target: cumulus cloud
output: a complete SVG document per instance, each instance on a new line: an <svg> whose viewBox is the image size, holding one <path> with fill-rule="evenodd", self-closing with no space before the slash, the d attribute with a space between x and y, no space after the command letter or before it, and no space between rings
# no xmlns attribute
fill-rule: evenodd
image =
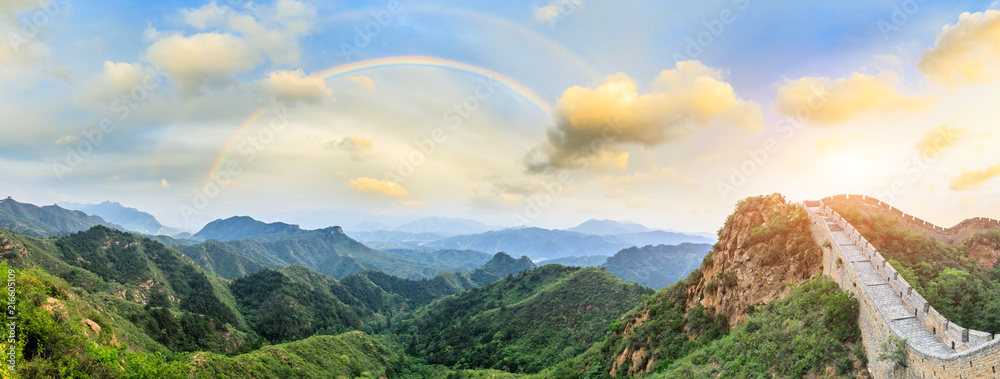
<svg viewBox="0 0 1000 379"><path fill-rule="evenodd" d="M279 0L269 5L245 4L246 11L238 11L226 6L221 6L213 1L199 8L181 10L181 17L188 25L207 32L186 36L179 34L165 35L153 29L146 29L145 38L155 40L147 51L147 60L161 64L184 89L191 92L207 84L223 83L232 81L232 73L250 70L265 57L275 64L282 65L296 62L300 58L298 39L312 31L315 20L315 8L298 1L290 0Z"/></svg>
<svg viewBox="0 0 1000 379"><path fill-rule="evenodd" d="M370 91L375 89L374 81L370 78L366 76L356 76L350 75L349 79L363 88Z"/></svg>
<svg viewBox="0 0 1000 379"><path fill-rule="evenodd" d="M295 0L279 0L270 5L258 5L251 3L247 5L248 13L239 12L227 6L219 6L213 1L199 8L182 10L181 14L186 23L198 29L225 28L241 36L247 44L264 53L276 64L285 64L297 61L300 55L297 40L311 31L315 22L316 11L314 7Z"/></svg>
<svg viewBox="0 0 1000 379"><path fill-rule="evenodd" d="M166 188L170 186L170 183L165 179L161 179L160 186Z"/></svg>
<svg viewBox="0 0 1000 379"><path fill-rule="evenodd" d="M950 184L950 189L954 191L974 190L979 188L988 181L1000 175L1000 164L996 164L985 169L979 169L981 170L963 168L960 174L951 179Z"/></svg>
<svg viewBox="0 0 1000 379"><path fill-rule="evenodd" d="M127 93L136 87L142 85L142 81L151 74L140 64L136 64L121 62L104 61L102 72L82 86L76 97L79 100L84 101L107 102L108 98Z"/></svg>
<svg viewBox="0 0 1000 379"><path fill-rule="evenodd" d="M550 22L556 19L561 15L575 12L583 3L579 0L553 0L547 5L535 8L534 15L537 20Z"/></svg>
<svg viewBox="0 0 1000 379"><path fill-rule="evenodd" d="M317 77L306 76L301 69L294 71L278 71L270 73L265 79L257 82L258 88L273 96L277 99L283 101L316 101L332 95L332 90L326 87L325 81Z"/></svg>
<svg viewBox="0 0 1000 379"><path fill-rule="evenodd" d="M187 37L175 34L157 41L148 48L147 59L162 66L165 72L187 91L195 91L203 85L231 81L233 73L246 71L254 67L259 58L259 54L242 40L230 34L202 33Z"/></svg>
<svg viewBox="0 0 1000 379"><path fill-rule="evenodd" d="M382 180L365 177L360 177L356 179L351 179L347 184L360 192L371 194L378 194L391 197L401 197L408 196L409 194L404 187L397 183L389 180L382 179Z"/></svg>
<svg viewBox="0 0 1000 379"><path fill-rule="evenodd" d="M373 146L373 142L365 137L357 136L347 136L339 140L329 142L325 145L327 149L343 152L347 154L348 158L354 161L360 162L364 160L363 153Z"/></svg>
<svg viewBox="0 0 1000 379"><path fill-rule="evenodd" d="M899 81L898 75L892 72L883 71L875 75L856 73L847 78L805 77L795 80L787 80L777 89L778 99L776 108L787 117L804 120L817 125L837 124L865 114L886 114L899 111L914 111L927 108L933 103L933 99L902 95L895 87L895 83Z"/></svg>
<svg viewBox="0 0 1000 379"><path fill-rule="evenodd" d="M939 154L961 140L966 132L966 128L958 128L945 125L940 125L925 132L914 148L925 157L930 158Z"/></svg>
<svg viewBox="0 0 1000 379"><path fill-rule="evenodd" d="M1000 10L991 9L983 12L961 14L956 24L944 26L934 46L924 52L917 64L917 68L933 82L953 87L964 84L991 82L1000 78Z"/></svg>
<svg viewBox="0 0 1000 379"><path fill-rule="evenodd" d="M601 85L593 89L576 86L565 90L555 109L556 124L548 130L546 141L529 152L525 159L528 171L538 172L554 169L592 169L598 171L614 168L626 170L629 155L625 148L629 144L652 146L675 141L711 126L733 126L749 132L763 131L762 112L757 104L738 97L730 84L724 81L722 72L705 66L697 61L677 62L676 68L662 71L646 94L638 93L636 83L623 73L612 75Z"/></svg>

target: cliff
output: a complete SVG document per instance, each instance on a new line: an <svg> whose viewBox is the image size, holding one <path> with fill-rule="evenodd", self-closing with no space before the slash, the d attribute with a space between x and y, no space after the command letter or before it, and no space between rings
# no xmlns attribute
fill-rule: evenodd
<svg viewBox="0 0 1000 379"><path fill-rule="evenodd" d="M745 320L748 307L765 304L782 297L790 291L788 284L800 284L811 277L822 272L820 248L813 240L808 218L801 204L788 204L780 194L774 194L769 196L749 198L740 202L719 233L719 241L701 266L701 278L688 288L688 307L693 308L699 305L713 309L733 324L740 323Z"/></svg>
<svg viewBox="0 0 1000 379"><path fill-rule="evenodd" d="M652 298L622 319L614 337L627 342L619 349L612 350L614 361L609 363L611 376L635 376L645 372L655 372L659 363L672 361L701 344L697 341L712 341L731 325L744 322L752 309L783 297L791 291L789 284L799 285L822 272L822 252L814 239L813 228L803 205L789 203L779 194L747 198L739 202L718 233L719 240L697 270L686 279L660 291ZM679 334L684 340L674 339Z"/></svg>

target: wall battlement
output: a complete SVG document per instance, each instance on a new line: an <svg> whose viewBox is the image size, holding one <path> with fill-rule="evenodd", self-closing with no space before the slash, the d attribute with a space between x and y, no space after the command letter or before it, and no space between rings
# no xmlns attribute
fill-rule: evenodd
<svg viewBox="0 0 1000 379"><path fill-rule="evenodd" d="M1000 229L1000 220L982 217L968 218L949 228L942 227L904 212L885 202L870 196L854 194L843 194L824 198L820 201L828 205L839 203L848 203L867 206L878 209L900 221L906 223L924 234L949 243L958 243L969 237L976 231L987 229Z"/></svg>
<svg viewBox="0 0 1000 379"><path fill-rule="evenodd" d="M903 213L876 199L859 195L840 195L817 201L805 201L811 221L817 226L817 242L822 245L825 239L831 242L829 248L824 250L824 274L831 277L842 289L854 293L858 299L860 308L859 325L862 331L862 342L870 357L869 369L875 378L961 378L1000 377L1000 339L989 333L968 329L949 321L930 305L854 227L827 205L827 201L848 201L868 204L893 213L936 232L943 233L960 226L944 229ZM906 346L909 356L906 367L900 370L892 370L888 362L877 361L879 346L890 334L909 339ZM995 220L978 218L966 220L993 222L1000 226Z"/></svg>

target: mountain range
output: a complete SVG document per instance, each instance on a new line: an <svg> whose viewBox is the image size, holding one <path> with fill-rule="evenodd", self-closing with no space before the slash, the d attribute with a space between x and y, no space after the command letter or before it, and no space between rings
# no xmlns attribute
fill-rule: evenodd
<svg viewBox="0 0 1000 379"><path fill-rule="evenodd" d="M57 205L45 206L40 207L32 204L18 202L9 197L0 201L0 228L10 230L30 236L39 238L69 234L75 232L85 230L98 225L120 230L125 230L122 226L107 221L99 216L89 215L80 211L67 210Z"/></svg>
<svg viewBox="0 0 1000 379"><path fill-rule="evenodd" d="M148 235L161 235L174 236L187 232L183 229L168 227L163 225L152 215L134 208L124 206L116 202L107 201L97 204L86 204L66 202L60 202L59 205L67 209L83 211L88 214L99 216L108 221L122 226L127 230L138 233Z"/></svg>

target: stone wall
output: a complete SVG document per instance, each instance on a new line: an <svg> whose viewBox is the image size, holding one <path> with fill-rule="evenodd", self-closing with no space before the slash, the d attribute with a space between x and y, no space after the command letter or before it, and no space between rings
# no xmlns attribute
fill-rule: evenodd
<svg viewBox="0 0 1000 379"><path fill-rule="evenodd" d="M819 213L809 211L809 216L819 232L821 245L823 239L834 241L833 235L824 217L829 218L847 235L854 247L860 250L865 259L850 261L837 243L831 243L824 251L824 273L835 280L843 290L853 292L859 301L859 326L862 331L862 342L868 354L870 372L877 378L901 377L906 378L999 378L996 370L1000 369L1000 340L988 333L967 329L953 323L942 316L915 290L898 273L874 247L852 226L826 204L826 200L806 202L806 207L819 207ZM908 360L906 369L893 371L886 362L878 361L878 347L890 333L903 338L908 334L897 327L887 316L890 312L876 301L869 289L859 278L855 268L857 264L870 264L880 277L884 278L898 298L920 323L952 351L945 353L929 351L913 341L907 342ZM879 207L884 203L874 199L858 196L861 202ZM923 226L929 224L910 215L911 222ZM931 231L946 233L946 229L937 230L932 223L927 229ZM856 195L841 195L836 201L848 200ZM900 217L906 217L905 213L897 212ZM892 213L894 208L887 208Z"/></svg>
<svg viewBox="0 0 1000 379"><path fill-rule="evenodd" d="M911 230L950 244L960 243L974 234L985 230L1000 229L1000 220L981 217L966 219L949 228L941 227L927 221L906 213L883 201L866 195L850 194L843 194L824 198L820 201L826 204L845 203L867 206L878 210L882 213L902 222Z"/></svg>

